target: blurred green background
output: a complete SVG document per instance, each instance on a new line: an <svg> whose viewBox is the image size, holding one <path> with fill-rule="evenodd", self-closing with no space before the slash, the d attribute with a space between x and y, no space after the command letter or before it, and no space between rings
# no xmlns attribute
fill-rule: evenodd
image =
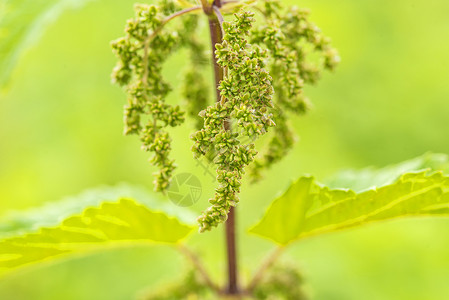
<svg viewBox="0 0 449 300"><path fill-rule="evenodd" d="M340 0L307 0L287 2L311 8L313 21L331 38L341 54L342 62L334 74L326 74L317 87L307 88L315 107L307 116L294 119L300 140L291 154L266 174L265 180L258 186L244 185L238 213L241 262L244 279L249 276L271 245L268 241L246 235L245 230L260 217L271 200L287 186L291 179L305 173L314 174L320 181L340 169L384 165L415 157L427 151L449 153L448 125L449 105L449 2L445 0ZM115 62L108 42L122 35L125 20L133 15L132 1L115 1L95 0L81 9L67 11L49 27L38 43L22 56L0 101L0 215L10 210L38 206L98 185L128 182L152 189L152 169L136 138L122 136L122 107L125 101L125 94L110 82L110 72ZM385 223L308 240L289 249L284 259L293 260L304 272L308 288L316 300L449 300L449 219L417 219ZM31 268L0 281L0 299L5 300L91 300L132 299L143 290L153 288L178 277L185 264L178 254L168 248L155 246L113 250ZM199 211L205 208L213 189L212 181L191 157L189 135L192 129L187 126L173 131L175 152L180 172L193 172L203 181L202 199L191 209ZM188 243L202 254L215 278L222 278L225 266L221 228L210 233L194 236ZM166 72L177 82L183 59L179 56L171 60ZM178 101L179 95L173 94L170 101Z"/></svg>

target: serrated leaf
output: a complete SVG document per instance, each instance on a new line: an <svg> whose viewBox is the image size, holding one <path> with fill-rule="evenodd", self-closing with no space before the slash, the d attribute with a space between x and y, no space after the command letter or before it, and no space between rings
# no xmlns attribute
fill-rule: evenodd
<svg viewBox="0 0 449 300"><path fill-rule="evenodd" d="M290 186L285 193L274 201L260 222L249 231L257 234L262 235L281 244L286 244L291 240L296 238L301 229L300 227L303 223L306 210L305 204L308 203L311 192L310 191L314 184L314 179L311 177L302 177Z"/></svg>
<svg viewBox="0 0 449 300"><path fill-rule="evenodd" d="M260 222L250 229L250 232L272 240L281 245L285 245L297 240L307 237L354 227L374 222L396 218L411 216L449 216L449 176L444 176L441 172L431 173L427 171L415 173L406 173L393 183L376 189L372 189L357 193L351 190L331 189L314 182L309 185L310 177L302 177L290 187L288 191L273 202Z"/></svg>
<svg viewBox="0 0 449 300"><path fill-rule="evenodd" d="M170 217L163 213L153 211L131 199L122 199L117 202L103 202L100 207L88 208L80 215L68 217L58 227L42 228L38 232L10 238L0 241L0 270L7 270L53 258L62 254L81 253L87 250L100 247L106 248L125 243L155 242L173 244L178 242L192 232L193 227L179 222L176 218Z"/></svg>
<svg viewBox="0 0 449 300"><path fill-rule="evenodd" d="M79 7L92 0L0 0L0 86L4 84L17 61L22 53L40 37L48 25L58 18L61 13L67 9Z"/></svg>
<svg viewBox="0 0 449 300"><path fill-rule="evenodd" d="M153 210L156 209L170 215L176 216L181 221L188 224L194 224L196 219L196 215L186 208L175 206L170 202L159 199L157 195L140 186L123 183L114 186L102 186L86 190L75 196L70 196L58 201L51 201L40 207L17 211L10 211L5 215L0 217L0 239L10 236L15 236L37 230L44 227L56 226L66 218L72 215L81 213L86 207L99 206L102 202L109 201L115 201L121 198L129 198L134 199Z"/></svg>
<svg viewBox="0 0 449 300"><path fill-rule="evenodd" d="M409 172L422 171L427 169L436 170L440 170L449 174L449 157L445 154L427 153L423 155L397 164L391 165L378 169L370 167L359 170L344 170L325 180L324 183L331 188L347 188L356 191L360 191L375 187L380 187L394 182L403 174Z"/></svg>

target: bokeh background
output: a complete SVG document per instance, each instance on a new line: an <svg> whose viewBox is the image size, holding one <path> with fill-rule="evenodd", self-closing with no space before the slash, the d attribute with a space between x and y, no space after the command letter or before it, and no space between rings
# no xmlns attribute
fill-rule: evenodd
<svg viewBox="0 0 449 300"><path fill-rule="evenodd" d="M318 86L306 89L315 106L309 114L294 121L300 140L290 155L268 172L262 184L257 186L244 185L238 213L241 266L246 279L271 247L270 242L246 235L246 228L256 222L272 199L284 189L291 180L307 172L323 180L340 169L382 166L412 158L428 151L449 153L448 125L449 107L449 2L445 0L339 0L304 0L300 2L290 0L285 2L311 8L312 18L334 42L343 60L334 74L325 74ZM152 190L152 168L147 162L147 154L141 151L137 138L122 136L122 107L125 102L124 91L110 83L110 72L115 62L108 42L122 35L125 20L133 15L132 0L114 1L96 0L79 9L66 11L57 21L50 25L38 42L21 57L0 99L0 215L12 210L38 206L93 187L126 182ZM316 300L449 300L449 219L415 219L389 222L307 240L290 248L284 259L295 262L303 271L308 289ZM27 269L0 280L0 300L91 300L132 299L143 290L152 289L180 276L186 264L177 253L162 246L142 246L90 254ZM179 172L195 173L203 183L203 197L191 209L198 211L205 209L214 184L191 157L189 137L192 127L173 130L175 155L179 162ZM225 268L222 228L193 238L188 243L203 256L215 278L222 279ZM169 61L166 72L177 83L184 59L178 55ZM173 93L170 101L179 101L179 94Z"/></svg>

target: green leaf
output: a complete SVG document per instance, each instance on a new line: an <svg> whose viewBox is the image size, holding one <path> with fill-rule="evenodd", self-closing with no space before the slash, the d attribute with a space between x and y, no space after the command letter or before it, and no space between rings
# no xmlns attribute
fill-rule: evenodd
<svg viewBox="0 0 449 300"><path fill-rule="evenodd" d="M440 170L446 173L449 173L449 157L445 154L426 153L422 156L393 165L378 169L370 167L359 170L345 170L340 172L323 182L330 188L348 188L356 191L360 191L375 187L380 187L394 182L403 174L409 172L422 171L427 169L436 170Z"/></svg>
<svg viewBox="0 0 449 300"><path fill-rule="evenodd" d="M272 203L267 212L259 223L249 231L264 236L281 244L286 244L293 239L295 239L301 230L301 224L303 224L306 209L305 205L308 201L314 181L313 177L302 177L288 188L286 192Z"/></svg>
<svg viewBox="0 0 449 300"><path fill-rule="evenodd" d="M58 227L42 228L37 232L15 237L11 237L0 242L0 270L4 271L56 257L63 254L80 253L92 249L113 247L124 243L129 244L147 242L155 242L173 244L178 242L192 232L194 227L180 223L177 219L160 212L153 211L144 206L129 199L121 199L117 202L105 202L96 208L87 208L81 215L68 217Z"/></svg>
<svg viewBox="0 0 449 300"><path fill-rule="evenodd" d="M272 240L279 244L284 245L303 238L354 227L374 222L408 216L449 216L449 177L440 172L429 173L428 171L413 173L406 173L394 182L379 188L372 189L357 193L351 190L337 189L331 189L315 182L309 177L302 177L290 187L286 193L275 200L268 209L262 220L249 230L250 232Z"/></svg>
<svg viewBox="0 0 449 300"><path fill-rule="evenodd" d="M39 230L39 228L46 227L55 226L59 224L66 218L75 214L81 213L86 207L99 206L102 202L109 201L115 201L121 198L131 198L153 209L164 212L169 215L175 216L183 222L189 224L194 224L197 216L187 208L175 206L170 202L157 198L160 194L156 195L143 187L123 183L115 186L101 186L84 191L78 195L66 197L58 201L52 201L40 207L22 211L12 211L0 217L0 238L19 235Z"/></svg>
<svg viewBox="0 0 449 300"><path fill-rule="evenodd" d="M23 52L37 40L38 40L48 25L58 18L65 9L80 7L91 0L0 0L0 85L3 85L8 78L12 69Z"/></svg>

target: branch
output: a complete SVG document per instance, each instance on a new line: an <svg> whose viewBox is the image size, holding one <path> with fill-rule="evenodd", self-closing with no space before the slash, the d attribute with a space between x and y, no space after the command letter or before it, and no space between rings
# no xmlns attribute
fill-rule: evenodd
<svg viewBox="0 0 449 300"><path fill-rule="evenodd" d="M201 4L203 10L206 15L210 15L210 8L211 6L209 2L207 1L209 0L200 0Z"/></svg>
<svg viewBox="0 0 449 300"><path fill-rule="evenodd" d="M171 20L177 17L190 12L201 9L201 6L197 5L198 6L195 6L181 10L176 12L171 15L167 16L163 21L161 25L162 26L164 25Z"/></svg>
<svg viewBox="0 0 449 300"><path fill-rule="evenodd" d="M149 44L163 28L168 22L177 17L191 12L202 8L202 7L198 5L193 7L192 7L181 10L176 12L171 15L167 16L161 23L160 26L155 29L151 34L147 36L144 42L144 46L143 63L144 73L142 81L145 86L148 78L148 56Z"/></svg>
<svg viewBox="0 0 449 300"><path fill-rule="evenodd" d="M222 14L221 13L219 8L218 7L214 5L213 8L215 15L216 15L219 22L220 28L223 36L224 36L224 32L223 25L224 19Z"/></svg>
<svg viewBox="0 0 449 300"><path fill-rule="evenodd" d="M211 278L204 267L197 255L190 250L190 249L185 246L180 244L177 248L187 259L191 261L191 263L195 266L196 270L200 273L203 278L208 286L213 290L218 293L220 293L220 289L219 288L211 279Z"/></svg>
<svg viewBox="0 0 449 300"><path fill-rule="evenodd" d="M244 2L237 0L227 0L229 1L224 1L220 2L223 4L221 5L232 4L238 4L236 3L244 4Z"/></svg>
<svg viewBox="0 0 449 300"><path fill-rule="evenodd" d="M254 289L260 282L262 280L266 270L270 268L280 255L281 255L285 248L284 246L278 246L268 255L260 266L258 270L256 271L254 276L250 282L247 288L247 292L252 292Z"/></svg>

